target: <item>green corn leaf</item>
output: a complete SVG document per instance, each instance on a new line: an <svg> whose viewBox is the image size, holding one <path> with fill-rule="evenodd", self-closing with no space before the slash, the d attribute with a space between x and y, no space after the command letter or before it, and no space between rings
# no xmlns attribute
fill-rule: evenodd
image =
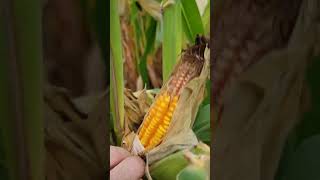
<svg viewBox="0 0 320 180"><path fill-rule="evenodd" d="M150 18L150 22L146 34L147 41L144 53L139 64L139 70L140 74L142 77L144 84L147 84L147 88L149 85L149 81L147 67L147 57L153 50L155 41L157 24L156 20Z"/></svg>
<svg viewBox="0 0 320 180"><path fill-rule="evenodd" d="M210 103L211 94L210 96L211 92L211 81L209 80L207 80L206 85L206 96L201 105L201 107L202 107Z"/></svg>
<svg viewBox="0 0 320 180"><path fill-rule="evenodd" d="M204 13L202 16L202 21L204 29L204 33L205 35L209 35L210 31L210 0L206 6Z"/></svg>
<svg viewBox="0 0 320 180"><path fill-rule="evenodd" d="M140 26L139 25L137 19L139 16L139 11L135 3L131 3L130 6L130 22L133 28L134 34L134 41L137 47L135 49L135 57L139 57L139 51L138 49L139 41L141 34Z"/></svg>
<svg viewBox="0 0 320 180"><path fill-rule="evenodd" d="M182 12L181 3L179 2L177 3L181 4L177 7L177 11L178 11L176 15L177 16L176 19L176 21L177 19L176 24L177 22L176 27L177 34L176 39L176 52L178 60L179 60L179 56L181 53L183 36L182 19Z"/></svg>
<svg viewBox="0 0 320 180"><path fill-rule="evenodd" d="M110 72L110 98L111 102L110 103L114 128L117 134L118 138L118 142L120 141L121 133L124 127L124 87L123 64L123 60L121 39L121 35L120 22L118 12L118 0L111 0L110 5L110 43L111 51Z"/></svg>
<svg viewBox="0 0 320 180"><path fill-rule="evenodd" d="M181 27L181 12L180 1L175 1L175 3L166 7L164 11L162 29L163 27L163 62L162 60L163 68L163 79L164 83L167 80L171 73L178 57L181 51L181 42L182 38Z"/></svg>
<svg viewBox="0 0 320 180"><path fill-rule="evenodd" d="M193 126L193 130L195 133L198 139L206 143L210 143L211 130L210 127L210 104L208 104L200 108L199 109L195 122Z"/></svg>
<svg viewBox="0 0 320 180"><path fill-rule="evenodd" d="M189 29L188 24L185 17L184 16L183 14L182 17L182 27L185 37L187 38L188 42L192 42L194 41L191 31Z"/></svg>
<svg viewBox="0 0 320 180"><path fill-rule="evenodd" d="M182 9L183 19L183 29L187 36L190 42L194 42L195 39L197 34L204 34L204 27L202 21L202 20L197 4L195 0L181 0Z"/></svg>

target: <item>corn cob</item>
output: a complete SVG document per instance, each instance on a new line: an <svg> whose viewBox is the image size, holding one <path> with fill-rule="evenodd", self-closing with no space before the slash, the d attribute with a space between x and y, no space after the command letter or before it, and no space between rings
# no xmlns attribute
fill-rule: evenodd
<svg viewBox="0 0 320 180"><path fill-rule="evenodd" d="M181 92L185 85L193 78L199 75L200 72L203 65L203 53L205 48L207 44L203 42L203 39L199 39L196 45L191 48L182 56L182 60L177 69L173 73L167 84L163 89L156 99L154 103L150 108L148 113L146 115L138 133L138 136L142 145L144 146L146 150L150 150L156 146L162 141L168 130L171 123L172 117L176 108Z"/></svg>
<svg viewBox="0 0 320 180"><path fill-rule="evenodd" d="M151 149L160 143L169 128L174 111L175 110L179 99L179 95L183 86L189 81L193 71L190 71L187 67L190 65L186 63L186 64L181 66L174 77L171 79L168 86L168 90L166 90L157 97L154 104L150 109L147 115L140 131L138 135L141 142L143 146L147 149Z"/></svg>
<svg viewBox="0 0 320 180"><path fill-rule="evenodd" d="M141 142L146 149L150 149L154 147L159 144L162 139L167 131L169 127L172 116L177 104L178 100L178 96L169 97L171 96L169 94L165 92L158 97L154 105L150 110L148 116L146 116L146 119L139 133L139 138Z"/></svg>

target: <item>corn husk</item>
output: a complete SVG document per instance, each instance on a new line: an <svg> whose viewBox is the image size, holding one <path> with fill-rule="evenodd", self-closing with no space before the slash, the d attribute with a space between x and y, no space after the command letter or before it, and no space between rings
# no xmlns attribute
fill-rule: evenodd
<svg viewBox="0 0 320 180"><path fill-rule="evenodd" d="M125 107L125 116L124 114L125 121L125 128L124 133L125 133L122 140L122 147L128 150L130 150L132 146L133 142L135 138L135 133L142 122L143 118L147 112L151 104L154 99L153 95L149 92L148 93L145 89L137 92L133 92L129 89L125 89L124 95L125 99L124 101Z"/></svg>
<svg viewBox="0 0 320 180"><path fill-rule="evenodd" d="M201 175L201 177L206 177L204 178L209 179L210 175L210 150L209 146L200 142L199 144L194 147L174 153L158 161L150 166L150 175L156 179L184 179L184 174L193 173L197 175Z"/></svg>
<svg viewBox="0 0 320 180"><path fill-rule="evenodd" d="M206 81L209 77L210 67L209 63L210 59L210 50L206 48L205 55L205 60L200 76L193 79L188 83L182 92L176 109L174 113L172 118L172 122L169 128L168 132L163 141L160 145L151 150L148 154L149 162L151 164L156 161L162 158L175 151L192 147L199 143L192 129L197 112L200 105L204 98L205 94L205 89Z"/></svg>
<svg viewBox="0 0 320 180"><path fill-rule="evenodd" d="M125 89L125 99L124 103L125 107L125 121L129 127L129 129L136 131L141 123L144 116L149 108L151 104L152 100L145 90L140 91L135 93L137 94L136 95L130 90L129 89Z"/></svg>
<svg viewBox="0 0 320 180"><path fill-rule="evenodd" d="M209 180L210 178L210 148L209 146L205 144L200 142L194 149L193 152L189 150L187 150L184 154L186 158L190 163L188 166L177 175L177 179L198 179Z"/></svg>
<svg viewBox="0 0 320 180"><path fill-rule="evenodd" d="M196 77L186 84L181 94L176 108L172 117L172 120L167 133L161 143L153 149L147 152L146 152L138 137L135 132L131 129L127 136L124 136L124 139L128 140L133 144L130 149L127 145L126 147L131 153L140 155L143 154L146 158L146 175L148 179L152 179L149 172L149 166L158 161L170 155L171 154L180 150L190 149L191 148L199 143L192 129L193 124L199 107L205 96L206 81L209 77L210 67L210 51L207 47L204 53L204 63L200 75ZM165 84L159 92L163 92L166 88L167 84ZM174 71L175 71L180 64L177 64Z"/></svg>

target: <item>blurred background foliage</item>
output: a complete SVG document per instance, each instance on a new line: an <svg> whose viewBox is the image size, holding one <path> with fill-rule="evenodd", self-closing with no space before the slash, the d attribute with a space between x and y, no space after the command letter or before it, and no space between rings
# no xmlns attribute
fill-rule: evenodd
<svg viewBox="0 0 320 180"><path fill-rule="evenodd" d="M317 57L312 58L310 64L306 73L305 79L309 89L311 99L311 105L308 109L303 115L301 120L292 131L289 136L283 151L277 174L275 178L277 180L289 180L316 179L320 179L319 166L320 160L319 156L320 146L320 120L319 122L320 114L320 92L320 86L319 82L320 76L320 56L315 56Z"/></svg>
<svg viewBox="0 0 320 180"><path fill-rule="evenodd" d="M43 100L45 93L43 89L48 86L56 86L64 88L68 91L71 98L94 95L106 90L109 79L106 76L108 66L107 57L108 47L107 38L108 32L106 24L108 19L107 1L85 0L78 1L74 0L65 1L61 0L12 0L0 1L0 52L1 56L0 69L1 90L0 97L0 117L1 121L0 170L0 179L19 179L27 178L35 180L44 178L44 172L47 160L44 151L50 149L53 153L58 151L48 146L47 131L47 123L56 117L47 118L46 104ZM69 111L60 106L62 114Z"/></svg>

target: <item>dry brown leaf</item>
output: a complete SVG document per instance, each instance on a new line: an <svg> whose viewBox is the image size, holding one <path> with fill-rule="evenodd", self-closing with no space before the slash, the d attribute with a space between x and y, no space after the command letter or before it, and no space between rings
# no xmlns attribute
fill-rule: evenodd
<svg viewBox="0 0 320 180"><path fill-rule="evenodd" d="M154 18L159 21L162 19L161 6L161 5L158 1L154 0L138 0L139 3L143 9L147 12Z"/></svg>
<svg viewBox="0 0 320 180"><path fill-rule="evenodd" d="M125 124L127 124L129 129L129 131L137 131L138 128L141 123L144 116L151 104L151 101L145 89L137 92L134 94L131 90L127 89L125 89L124 95L125 99L124 101L125 109Z"/></svg>
<svg viewBox="0 0 320 180"><path fill-rule="evenodd" d="M124 95L125 101L124 99L125 109L125 134L123 137L122 141L122 145L125 149L130 150L134 139L135 135L133 132L137 131L137 130L140 125L142 121L144 116L149 108L152 102L152 95L149 93L144 89L140 91L138 91L134 93L130 90L129 89L125 89Z"/></svg>

